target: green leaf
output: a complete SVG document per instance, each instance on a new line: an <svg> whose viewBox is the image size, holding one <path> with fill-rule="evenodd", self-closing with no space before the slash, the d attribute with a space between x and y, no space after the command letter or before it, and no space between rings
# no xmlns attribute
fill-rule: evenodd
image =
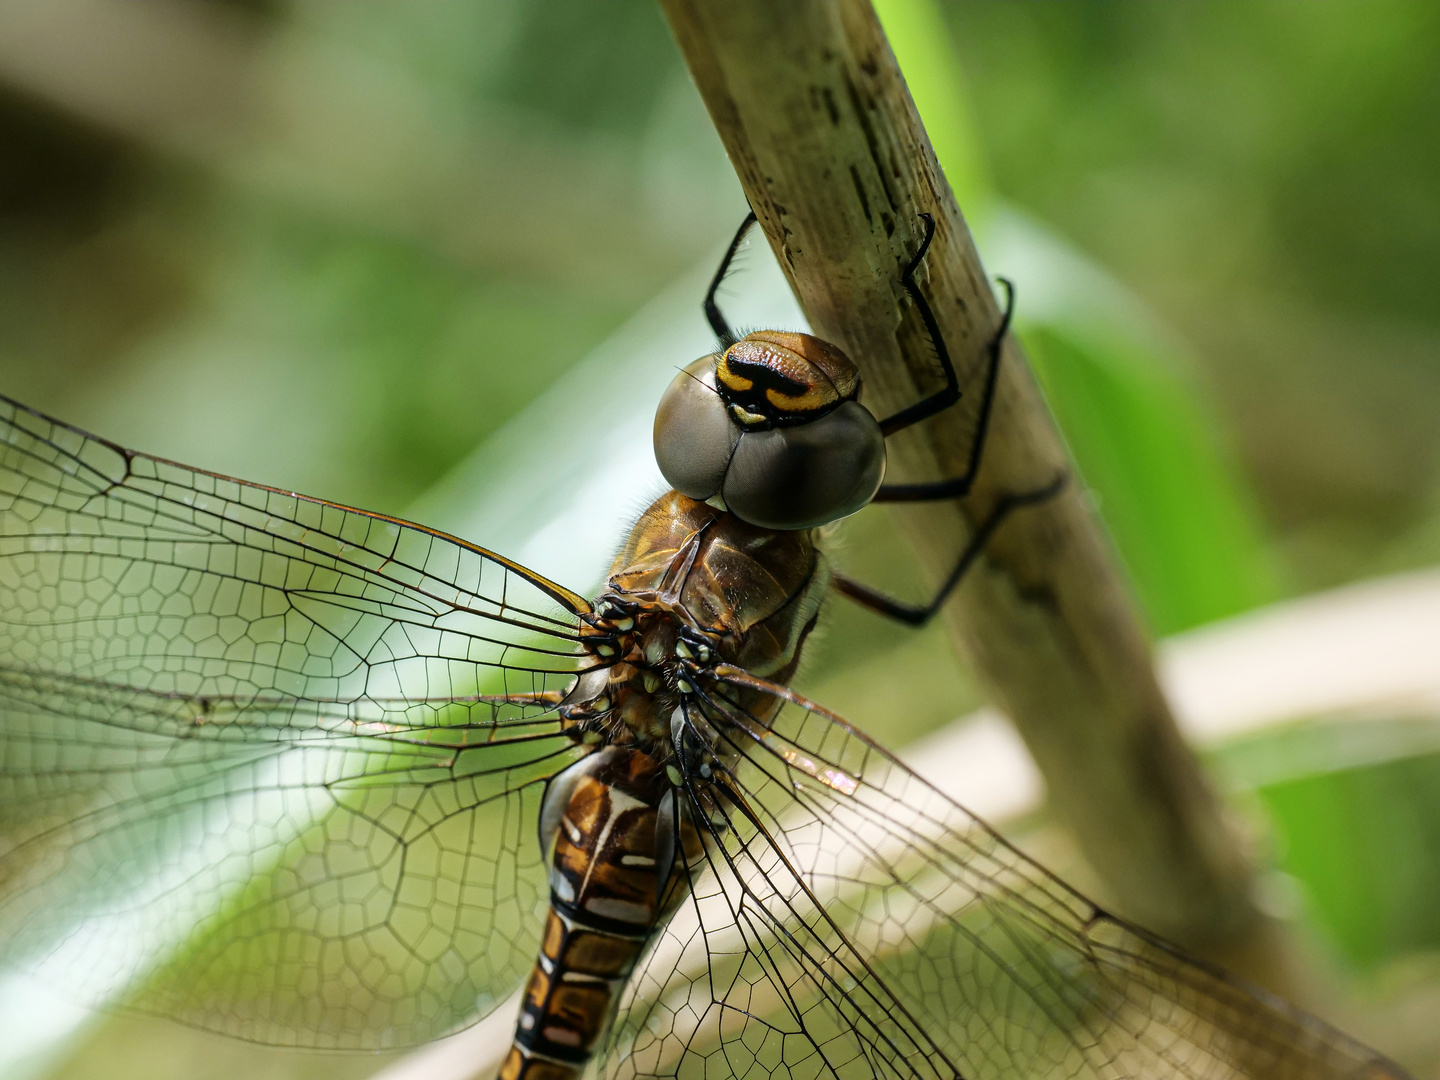
<svg viewBox="0 0 1440 1080"><path fill-rule="evenodd" d="M1440 732L1432 715L1323 718L1258 732L1219 749L1211 758L1228 788L1254 791L1267 813L1279 868L1301 883L1309 915L1350 963L1365 970L1408 953L1440 949L1440 824Z"/></svg>
<svg viewBox="0 0 1440 1080"><path fill-rule="evenodd" d="M1240 484L1215 445L1214 424L1186 371L1164 364L1116 330L1098 332L1063 322L1025 321L1023 335L1034 368L1127 567L1155 630L1163 635L1223 617L1271 600L1277 595L1273 565Z"/></svg>

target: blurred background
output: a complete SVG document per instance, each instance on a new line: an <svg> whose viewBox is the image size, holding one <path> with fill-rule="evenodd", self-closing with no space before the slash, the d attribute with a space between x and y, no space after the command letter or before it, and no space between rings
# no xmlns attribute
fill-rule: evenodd
<svg viewBox="0 0 1440 1080"><path fill-rule="evenodd" d="M341 4L286 0L27 0L0 4L0 392L133 448L337 501L431 520L590 590L609 551L573 562L537 541L575 499L621 497L626 512L659 490L644 440L656 387L693 354L655 358L645 343L705 342L699 286L746 207L653 0L422 0ZM1100 0L1084 5L887 0L878 7L988 267L1016 278L1022 335L1158 637L1168 637L1291 598L1440 564L1440 10L1422 0L1244 1L1181 6ZM1307 716L1205 745L1206 760L1253 830L1310 948L1342 983L1351 1025L1423 1075L1440 1076L1440 723L1428 707ZM981 700L939 631L913 634L837 608L805 671L802 688L898 747L977 707ZM98 1019L67 1027L28 1054L27 1075L52 1078L367 1077L384 1061L265 1051L148 1020ZM887 514L869 510L839 530L839 559L854 572L901 591L918 592ZM734 321L755 325L778 281L760 250L743 262L730 296ZM622 434L639 453L577 467Z"/></svg>

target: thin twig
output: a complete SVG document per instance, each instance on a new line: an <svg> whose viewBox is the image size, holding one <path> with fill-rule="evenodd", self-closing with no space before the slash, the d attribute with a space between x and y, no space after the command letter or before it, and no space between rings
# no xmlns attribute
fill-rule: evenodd
<svg viewBox="0 0 1440 1080"><path fill-rule="evenodd" d="M922 238L921 212L934 214L939 229L921 279L966 387L971 385L1002 317L969 234L868 0L660 0L747 195L816 333L842 346L862 369L869 408L885 416L940 386L936 360L898 274ZM1078 482L1059 498L1012 515L944 615L958 647L971 658L997 703L1017 724L1046 780L1051 800L1074 830L1085 853L1131 917L1197 947L1231 946L1255 929L1248 861L1198 763L1180 736L1154 673L1149 642L1109 544ZM1041 487L1072 465L1014 338L1007 342L990 441L974 493L963 502L900 511L924 566L941 581L971 531L1000 497ZM889 480L904 482L959 474L966 463L976 415L963 404L892 440Z"/></svg>

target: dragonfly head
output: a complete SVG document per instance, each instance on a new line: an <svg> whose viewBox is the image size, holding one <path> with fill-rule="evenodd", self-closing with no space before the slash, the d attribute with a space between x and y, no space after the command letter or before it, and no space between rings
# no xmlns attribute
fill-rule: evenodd
<svg viewBox="0 0 1440 1080"><path fill-rule="evenodd" d="M775 530L809 529L854 513L870 502L884 477L885 445L877 420L857 399L861 383L857 369L841 350L811 335L759 330L730 345L723 353L702 358L680 371L662 398L653 428L656 457L664 478L683 494L699 500L720 499L728 511L752 525Z"/></svg>

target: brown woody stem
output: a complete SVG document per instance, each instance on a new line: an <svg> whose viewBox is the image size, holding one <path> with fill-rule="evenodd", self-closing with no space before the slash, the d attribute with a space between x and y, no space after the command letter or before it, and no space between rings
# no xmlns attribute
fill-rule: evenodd
<svg viewBox="0 0 1440 1080"><path fill-rule="evenodd" d="M871 411L887 416L944 384L919 318L900 285L900 271L923 238L922 212L933 214L939 228L920 278L966 388L973 386L1002 314L869 0L660 0L752 206L816 334L841 346L860 365ZM1182 740L1155 676L1149 642L1111 547L1078 481L1058 497L1010 516L944 614L953 639L981 675L997 704L1015 721L1045 777L1051 799L1127 915L1156 930L1209 949L1232 947L1255 928L1248 861L1196 759ZM974 528L1001 497L1040 488L1073 467L1016 340L1007 341L985 460L972 494L963 501L897 510L929 574L940 581ZM964 470L975 424L972 392L960 405L890 440L890 480L903 482L956 475Z"/></svg>

